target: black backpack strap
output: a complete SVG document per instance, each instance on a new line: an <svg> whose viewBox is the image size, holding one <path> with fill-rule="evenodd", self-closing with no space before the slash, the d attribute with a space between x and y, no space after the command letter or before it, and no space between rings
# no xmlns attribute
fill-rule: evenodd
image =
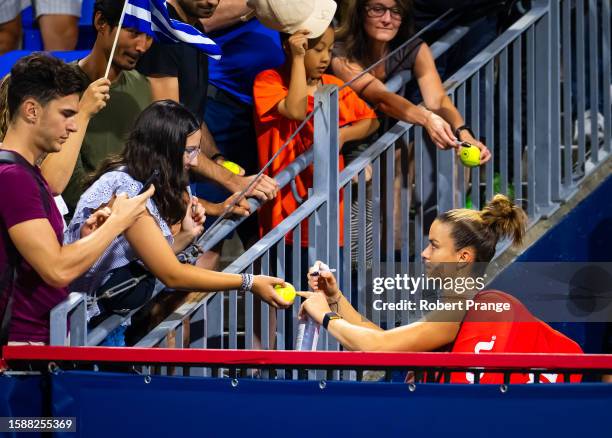
<svg viewBox="0 0 612 438"><path fill-rule="evenodd" d="M0 325L0 346L6 345L8 341L10 320L12 316L12 308L14 297L13 290L13 286L16 280L17 274L17 269L20 257L17 255L12 257L9 255L8 269L0 286L0 296L2 296L3 291L6 290L8 295L8 299L3 313Z"/></svg>
<svg viewBox="0 0 612 438"><path fill-rule="evenodd" d="M13 164L18 165L27 170L35 180L39 188L41 200L43 204L46 214L50 214L50 205L49 196L44 182L39 174L35 172L33 166L18 154L12 151L4 150L0 150L0 164Z"/></svg>
<svg viewBox="0 0 612 438"><path fill-rule="evenodd" d="M14 297L13 291L15 283L17 279L17 269L21 261L21 256L13 245L8 241L5 246L8 259L8 265L6 270L0 281L0 298L6 292L8 299L2 317L0 325L0 346L8 344L9 326L12 314L12 308ZM37 183L40 193L41 201L47 215L50 213L50 203L49 196L42 178L35 172L33 166L24 159L18 154L11 151L4 150L0 150L0 164L13 164L18 165L25 169L30 173Z"/></svg>

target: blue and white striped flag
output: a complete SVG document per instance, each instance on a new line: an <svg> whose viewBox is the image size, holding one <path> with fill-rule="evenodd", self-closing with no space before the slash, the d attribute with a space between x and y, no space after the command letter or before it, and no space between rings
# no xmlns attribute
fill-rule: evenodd
<svg viewBox="0 0 612 438"><path fill-rule="evenodd" d="M132 28L152 36L158 40L164 42L184 42L195 46L212 58L217 60L221 58L221 49L217 46L215 42L199 31L192 26L171 18L170 19L165 0L126 0L124 20L123 21L123 27Z"/></svg>

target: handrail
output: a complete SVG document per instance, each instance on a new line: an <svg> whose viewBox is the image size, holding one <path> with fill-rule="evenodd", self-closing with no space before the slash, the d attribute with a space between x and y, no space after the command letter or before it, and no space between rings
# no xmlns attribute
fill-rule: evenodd
<svg viewBox="0 0 612 438"><path fill-rule="evenodd" d="M53 362L60 366L62 362L77 363L160 365L198 366L207 365L230 367L263 366L267 367L296 366L305 366L322 369L347 367L352 368L432 368L451 369L480 367L490 369L519 370L530 369L553 370L576 370L607 371L612 370L612 356L601 354L554 354L532 353L478 353L420 352L315 352L251 350L191 349L169 348L146 348L86 347L79 348L43 346L8 346L3 348L3 359L9 366L17 368L24 362L33 367L38 363Z"/></svg>
<svg viewBox="0 0 612 438"><path fill-rule="evenodd" d="M100 323L88 333L87 340L87 345L94 346L100 344L109 334L123 323L136 314L140 308L131 311L126 315L112 314ZM165 285L158 280L157 279L156 284L151 296L152 298L159 294L161 291L165 289Z"/></svg>
<svg viewBox="0 0 612 438"><path fill-rule="evenodd" d="M50 331L50 345L64 345L66 339L66 335L68 331L68 316L80 308L84 310L86 306L86 299L85 294L76 292L71 292L67 298L52 309L50 313L50 319L52 327ZM83 343L85 343L87 339L87 333L83 333ZM78 340L76 339L70 341L77 342Z"/></svg>
<svg viewBox="0 0 612 438"><path fill-rule="evenodd" d="M134 347L155 347L165 337L167 333L177 329L183 322L186 317L195 313L201 306L206 305L207 299L195 302L193 301L184 303L169 316L151 331L144 336ZM206 298L215 294L213 293L209 293Z"/></svg>
<svg viewBox="0 0 612 438"><path fill-rule="evenodd" d="M548 8L544 6L533 6L531 10L518 20L501 35L490 43L490 44L443 83L448 94L453 92L464 82L468 79L485 64L490 61L497 55L522 35L522 29L526 29L534 24L544 16L548 12Z"/></svg>
<svg viewBox="0 0 612 438"><path fill-rule="evenodd" d="M227 235L238 227L247 217L241 217L239 218L226 218L221 221L210 231L209 235L203 238L200 245L203 251L207 251L211 249L216 245ZM294 178L313 162L313 154L312 150L308 150L288 165L274 177L281 189L291 182ZM259 209L263 203L259 200L255 198L248 199L250 207L250 212L252 213Z"/></svg>
<svg viewBox="0 0 612 438"><path fill-rule="evenodd" d="M242 271L248 264L268 250L286 234L295 227L295 224L303 221L317 208L326 201L324 198L315 196L308 199L302 204L289 216L267 234L227 267L223 272L237 273Z"/></svg>
<svg viewBox="0 0 612 438"><path fill-rule="evenodd" d="M434 43L431 45L430 49L435 60L443 54L469 32L470 28L469 26L457 26L449 31ZM412 70L402 70L387 80L385 84L388 90L397 93L406 84L412 80Z"/></svg>
<svg viewBox="0 0 612 438"><path fill-rule="evenodd" d="M395 124L384 134L373 143L353 161L341 171L339 178L339 189L350 182L352 178L367 167L376 157L381 155L385 150L392 146L394 142L400 138L404 133L410 129L413 125L400 121Z"/></svg>

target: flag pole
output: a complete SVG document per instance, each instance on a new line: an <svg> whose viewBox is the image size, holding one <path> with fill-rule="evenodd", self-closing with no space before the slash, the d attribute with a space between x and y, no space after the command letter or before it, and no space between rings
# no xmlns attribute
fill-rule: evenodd
<svg viewBox="0 0 612 438"><path fill-rule="evenodd" d="M125 14L128 1L129 0L125 0L119 22L118 23L117 29L114 40L107 66L104 78L108 79L109 74L112 62L118 41L119 36L122 26L124 19Z"/></svg>

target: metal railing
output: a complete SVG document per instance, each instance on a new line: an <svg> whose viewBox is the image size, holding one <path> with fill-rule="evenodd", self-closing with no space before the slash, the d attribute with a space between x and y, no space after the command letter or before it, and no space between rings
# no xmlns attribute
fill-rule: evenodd
<svg viewBox="0 0 612 438"><path fill-rule="evenodd" d="M297 289L305 286L302 260L324 259L337 270L341 288L355 307L374 322L389 327L414 321L420 314L371 309L368 279L381 276L393 277L397 273L418 275L423 271L417 259L426 245L427 223L437 213L468 204L478 209L497 192L509 194L527 210L531 225L553 213L561 203L573 195L582 180L610 157L611 145L610 84L610 4L605 1L542 0L534 2L534 7L485 49L444 83L446 90L475 133L490 149L494 158L482 168L465 169L452 152L437 150L430 144L421 127L398 122L342 171L338 172L338 90L327 86L315 94L314 185L308 199L299 208L235 261L224 271L269 274L292 279ZM275 311L248 294L240 301L237 291L209 295L201 301L184 304L136 345L166 347L170 335L192 348L293 349L299 303L286 311ZM603 132L599 140L597 123L586 129L587 89L589 102L602 103ZM309 223L308 249L286 243L288 234L299 243L302 225ZM338 350L338 343L323 332L319 341L319 349ZM366 236L366 200L372 200L372 236ZM387 297L390 302L408 298L408 291L390 292ZM303 157L294 174L310 163L309 157ZM351 254L351 234L357 245L357 254ZM366 260L366 241L371 245L371 260ZM590 42L587 62L585 47L585 34ZM340 243L340 217L345 235ZM356 229L351 229L351 214L357 223ZM366 170L371 167L371 181L367 181ZM224 230L234 226L226 221Z"/></svg>

